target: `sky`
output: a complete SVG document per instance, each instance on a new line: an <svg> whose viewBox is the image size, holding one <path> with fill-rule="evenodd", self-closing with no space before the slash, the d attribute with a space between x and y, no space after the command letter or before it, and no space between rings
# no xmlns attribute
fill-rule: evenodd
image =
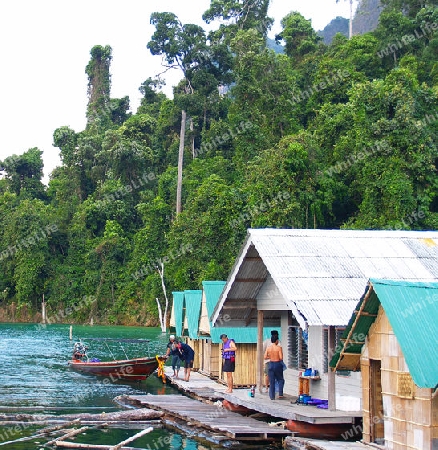
<svg viewBox="0 0 438 450"><path fill-rule="evenodd" d="M175 13L183 23L196 23L206 28L206 24L202 20L202 13L210 6L210 0L163 0L157 1L139 0L53 0L1 0L0 5L0 161L14 154L19 155L36 146L43 151L44 169L44 182L48 183L50 171L60 164L59 149L53 147L53 133L56 128L66 125L78 132L85 128L85 114L87 102L87 79L85 68L89 61L91 48L96 45L111 45L113 58L111 66L112 81L111 96L115 98L130 96L131 111L136 112L141 96L138 87L149 77L153 77L162 70L160 57L151 55L146 46L154 31L154 27L149 23L151 13L157 11L170 11ZM269 16L276 19L270 37L281 31L280 21L289 12L298 11L307 19L311 19L314 29L321 30L336 16L349 17L349 2L332 0L271 0ZM182 77L175 71L167 76L166 94L171 95L171 87Z"/></svg>

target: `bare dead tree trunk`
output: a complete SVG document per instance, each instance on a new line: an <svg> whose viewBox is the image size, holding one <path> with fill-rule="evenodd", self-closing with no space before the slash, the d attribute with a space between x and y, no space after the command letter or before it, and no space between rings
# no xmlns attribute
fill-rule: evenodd
<svg viewBox="0 0 438 450"><path fill-rule="evenodd" d="M190 118L190 123L191 139L191 143L192 157L194 160L196 156L195 153L195 140L193 132L194 130L194 125L193 120L194 119Z"/></svg>
<svg viewBox="0 0 438 450"><path fill-rule="evenodd" d="M162 332L165 333L166 331L168 308L169 303L166 289L164 279L164 264L161 260L160 265L161 263L161 268L157 266L157 270L159 274L161 279L162 287L165 299L165 303L164 314L163 313L162 307L160 302L158 298L156 298L157 305L158 307L159 319Z"/></svg>
<svg viewBox="0 0 438 450"><path fill-rule="evenodd" d="M185 137L186 119L186 111L182 110L181 124L180 137L179 151L178 160L177 191L176 206L176 214L178 215L182 210L182 174L183 168L184 146Z"/></svg>

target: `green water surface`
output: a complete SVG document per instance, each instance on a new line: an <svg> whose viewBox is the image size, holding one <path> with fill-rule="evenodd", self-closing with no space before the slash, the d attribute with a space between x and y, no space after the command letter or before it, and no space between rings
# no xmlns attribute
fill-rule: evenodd
<svg viewBox="0 0 438 450"><path fill-rule="evenodd" d="M44 327L33 324L0 324L0 414L50 414L54 416L79 412L101 413L123 409L112 400L119 395L142 394L160 394L175 393L174 389L165 385L154 374L144 381L138 382L118 381L105 384L102 378L76 373L68 367L67 362L70 358L74 341L81 339L90 345L89 355L103 360L121 359L161 354L165 352L168 336L162 334L160 328L99 326L73 326L73 341L69 339L69 325L48 325ZM164 429L155 429L153 432L135 441L132 446L159 450L178 449L202 450L210 448L178 433L174 433ZM41 448L46 440L41 438L30 441L1 445L6 442L33 435L40 427L14 426L0 426L0 449L29 450ZM107 430L91 430L77 438L77 442L114 445L140 431L129 429L109 429ZM120 343L116 341L86 341L92 337L99 338L150 339L150 343Z"/></svg>

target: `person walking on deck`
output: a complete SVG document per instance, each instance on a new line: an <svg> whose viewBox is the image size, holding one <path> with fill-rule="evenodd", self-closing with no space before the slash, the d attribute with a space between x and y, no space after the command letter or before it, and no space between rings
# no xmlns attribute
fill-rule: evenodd
<svg viewBox="0 0 438 450"><path fill-rule="evenodd" d="M193 368L194 358L195 354L193 348L188 345L189 344L181 343L182 342L178 343L178 349L180 353L180 357L184 362L184 381L189 381L190 377L191 369Z"/></svg>
<svg viewBox="0 0 438 450"><path fill-rule="evenodd" d="M265 360L269 360L269 367L268 371L269 381L269 396L271 400L275 400L275 391L276 381L278 381L279 387L279 399L284 398L283 393L284 382L283 369L283 354L282 347L278 345L278 336L273 335L271 338L271 344L266 350L264 357Z"/></svg>
<svg viewBox="0 0 438 450"><path fill-rule="evenodd" d="M222 334L220 337L223 343L222 353L223 361L223 372L227 374L227 388L226 393L231 393L233 390L233 373L235 370L235 353L237 349L234 339L229 339L226 334Z"/></svg>
<svg viewBox="0 0 438 450"><path fill-rule="evenodd" d="M178 342L175 338L175 335L170 335L169 338L169 342L167 345L166 353L166 357L172 356L171 364L172 364L173 373L173 377L177 379L178 379L179 375L179 371L181 366L180 353L178 347Z"/></svg>

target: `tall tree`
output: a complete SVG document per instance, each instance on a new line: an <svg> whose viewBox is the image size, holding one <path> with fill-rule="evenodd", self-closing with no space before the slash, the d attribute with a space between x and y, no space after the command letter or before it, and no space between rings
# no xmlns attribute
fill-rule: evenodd
<svg viewBox="0 0 438 450"><path fill-rule="evenodd" d="M210 8L203 14L203 20L210 23L216 20L220 20L226 23L226 26L231 35L235 35L238 30L257 29L265 39L267 34L273 23L273 20L267 16L270 0L211 0Z"/></svg>
<svg viewBox="0 0 438 450"><path fill-rule="evenodd" d="M187 95L193 94L192 78L195 73L203 64L205 60L209 60L205 33L203 29L197 25L191 24L182 24L175 14L167 12L161 13L156 12L151 14L151 23L157 28L147 46L153 55L162 55L165 61L163 64L167 69L176 68L181 69L184 79L183 92ZM182 107L181 118L180 140L178 162L178 175L176 209L178 215L182 210L181 198L184 145L185 145L186 120L187 114L186 108Z"/></svg>
<svg viewBox="0 0 438 450"><path fill-rule="evenodd" d="M276 36L276 40L279 41L283 40L285 43L285 53L290 57L297 61L299 61L307 54L315 51L317 44L321 39L312 27L311 21L306 19L298 12L291 12L282 19L281 23L283 30Z"/></svg>
<svg viewBox="0 0 438 450"><path fill-rule="evenodd" d="M6 178L8 182L10 190L23 198L33 198L46 199L45 189L42 180L44 164L42 158L42 151L35 147L30 149L21 155L13 155L5 159L1 164L6 173Z"/></svg>
<svg viewBox="0 0 438 450"><path fill-rule="evenodd" d="M85 71L88 77L88 97L89 99L87 109L87 128L94 125L98 128L108 120L110 97L111 84L110 67L112 56L112 50L110 46L104 46L97 45L90 50L91 58L87 66Z"/></svg>

